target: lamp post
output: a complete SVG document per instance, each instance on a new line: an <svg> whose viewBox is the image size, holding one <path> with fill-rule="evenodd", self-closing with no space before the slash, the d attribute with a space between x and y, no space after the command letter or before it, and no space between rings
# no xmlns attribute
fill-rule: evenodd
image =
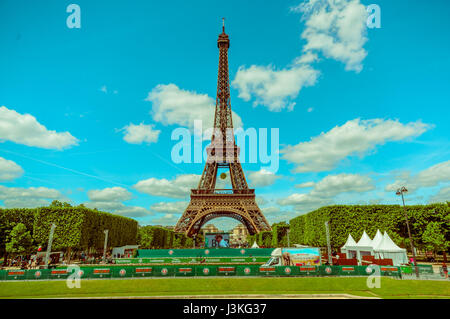
<svg viewBox="0 0 450 319"><path fill-rule="evenodd" d="M290 229L287 229L287 246L290 247L290 236L289 238Z"/></svg>
<svg viewBox="0 0 450 319"><path fill-rule="evenodd" d="M411 234L407 213L405 204L404 195L402 195L408 191L403 185L401 188L397 189L396 195L401 196L402 200L403 206L406 222L408 233L411 248L413 256L413 260L415 268L416 277L419 278L419 273L416 260L415 250Z"/></svg>
<svg viewBox="0 0 450 319"><path fill-rule="evenodd" d="M104 244L103 257L103 263L106 263L106 252L107 246L108 234L109 230L104 230L105 236Z"/></svg>
<svg viewBox="0 0 450 319"><path fill-rule="evenodd" d="M48 266L48 263L51 251L52 243L53 241L54 231L56 227L56 224L52 224L51 227L49 237L46 254L45 257L45 266L44 266L47 270Z"/></svg>
<svg viewBox="0 0 450 319"><path fill-rule="evenodd" d="M331 266L333 264L332 262L332 258L331 245L330 241L329 226L328 221L325 222L326 238L327 244L328 258L328 262Z"/></svg>

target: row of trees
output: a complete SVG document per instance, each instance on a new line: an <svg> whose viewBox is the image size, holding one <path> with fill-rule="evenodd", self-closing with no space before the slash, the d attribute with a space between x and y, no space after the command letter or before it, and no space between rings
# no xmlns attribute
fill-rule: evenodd
<svg viewBox="0 0 450 319"><path fill-rule="evenodd" d="M81 206L72 207L68 204L55 201L50 206L31 209L0 209L0 254L4 255L8 253L15 254L29 254L35 251L39 246L46 247L52 223L56 225L53 239L52 250L60 250L64 251L102 249L104 242L104 230L109 229L108 246L120 246L130 244L136 244L138 223L133 219L98 211Z"/></svg>
<svg viewBox="0 0 450 319"><path fill-rule="evenodd" d="M317 246L326 246L326 236L324 222L329 221L331 244L332 248L339 248L344 245L349 234L357 241L365 230L372 239L377 230L387 231L396 244L405 247L409 247L409 243L404 208L398 205L337 205L324 207L304 215L298 216L290 221L291 230L290 237L293 243ZM446 204L433 204L429 205L419 205L405 206L409 221L414 245L420 249L429 249L437 251L447 250L450 239L450 206Z"/></svg>
<svg viewBox="0 0 450 319"><path fill-rule="evenodd" d="M157 226L145 226L139 227L138 234L138 244L141 249L156 249L179 248L192 248L194 244L194 239L188 237L181 233L176 233L172 230L165 228ZM198 235L195 240L196 240L196 244L203 243L204 240L202 235Z"/></svg>
<svg viewBox="0 0 450 319"><path fill-rule="evenodd" d="M272 231L263 231L257 234L253 235L248 235L247 240L250 246L256 241L259 247L264 247L268 248L273 247L284 247L288 246L287 233L290 227L284 222L280 222L282 223L277 223L272 225Z"/></svg>
<svg viewBox="0 0 450 319"><path fill-rule="evenodd" d="M271 231L265 231L247 238L250 244L256 241L259 246L270 247L287 247L287 230L290 229L290 243L322 247L326 246L325 220L329 222L331 244L332 248L341 248L345 243L350 233L356 241L360 238L364 230L373 238L378 230L387 231L392 239L400 246L409 248L409 242L403 206L395 205L337 205L323 207L309 213L290 220L289 225L285 223L274 224ZM450 241L450 204L441 204L405 206L411 228L411 232L415 247L424 250L431 250L436 252L448 250Z"/></svg>

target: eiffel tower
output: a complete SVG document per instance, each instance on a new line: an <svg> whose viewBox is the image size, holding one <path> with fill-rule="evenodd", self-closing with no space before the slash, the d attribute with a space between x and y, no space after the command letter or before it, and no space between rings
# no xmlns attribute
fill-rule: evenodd
<svg viewBox="0 0 450 319"><path fill-rule="evenodd" d="M225 32L225 26L223 20L223 32L219 35L217 43L219 50L219 62L217 91L214 126L211 143L207 148L208 157L197 189L192 189L190 203L179 220L175 228L175 232L182 232L191 237L197 235L203 225L214 218L223 217L229 217L237 220L244 224L251 235L263 231L272 230L258 206L255 199L255 190L248 187L242 167L239 161L239 148L235 142L230 101L230 90L228 68L228 49L230 45L229 37ZM216 182L219 169L228 171L233 189L216 189ZM220 178L226 178L226 173L221 173Z"/></svg>

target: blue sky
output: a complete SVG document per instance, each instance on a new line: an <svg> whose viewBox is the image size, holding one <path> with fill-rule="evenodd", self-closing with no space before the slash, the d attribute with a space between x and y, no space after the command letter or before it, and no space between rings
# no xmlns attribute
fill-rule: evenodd
<svg viewBox="0 0 450 319"><path fill-rule="evenodd" d="M135 218L142 224L174 225L187 204L190 188L196 187L204 163L174 163L171 157L173 129L192 126L192 119L211 120L216 91L218 54L216 39L221 30L221 18L226 16L226 30L230 37L229 63L232 108L245 128L278 128L280 148L279 170L273 171L261 170L263 163L243 163L250 186L255 188L261 208L270 222L285 220L328 204L400 203L394 191L400 184L410 187L407 203L421 204L450 200L450 158L449 127L450 75L449 6L447 1L336 1L265 1L259 4L239 1L129 1L44 1L22 2L3 0L0 6L0 207L29 207L44 205L55 198ZM71 3L79 4L81 12L81 28L68 28L66 7ZM376 3L381 9L381 28L368 28L366 7ZM226 220L212 220L224 229L234 224Z"/></svg>

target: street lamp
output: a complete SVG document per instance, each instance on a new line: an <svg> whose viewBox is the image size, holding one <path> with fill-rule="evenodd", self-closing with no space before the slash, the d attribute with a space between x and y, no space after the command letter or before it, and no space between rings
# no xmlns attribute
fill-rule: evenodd
<svg viewBox="0 0 450 319"><path fill-rule="evenodd" d="M102 260L103 258L103 263L106 263L106 257L107 243L109 230L107 229L105 230L104 231L105 236L104 243L103 257Z"/></svg>
<svg viewBox="0 0 450 319"><path fill-rule="evenodd" d="M408 233L411 249L412 250L414 266L415 266L416 277L419 278L419 273L416 260L415 250L411 234L408 217L407 215L404 197L404 193L408 192L407 188L403 186L401 188L397 189L396 195L401 196L403 204L403 206L406 222Z"/></svg>
<svg viewBox="0 0 450 319"><path fill-rule="evenodd" d="M287 246L290 247L290 237L289 236L290 230L288 227L287 232Z"/></svg>
<svg viewBox="0 0 450 319"><path fill-rule="evenodd" d="M56 227L56 224L53 223L51 226L48 242L47 249L45 257L45 263L44 267L47 269L48 268L49 260L51 252L52 243L53 241L54 231Z"/></svg>

